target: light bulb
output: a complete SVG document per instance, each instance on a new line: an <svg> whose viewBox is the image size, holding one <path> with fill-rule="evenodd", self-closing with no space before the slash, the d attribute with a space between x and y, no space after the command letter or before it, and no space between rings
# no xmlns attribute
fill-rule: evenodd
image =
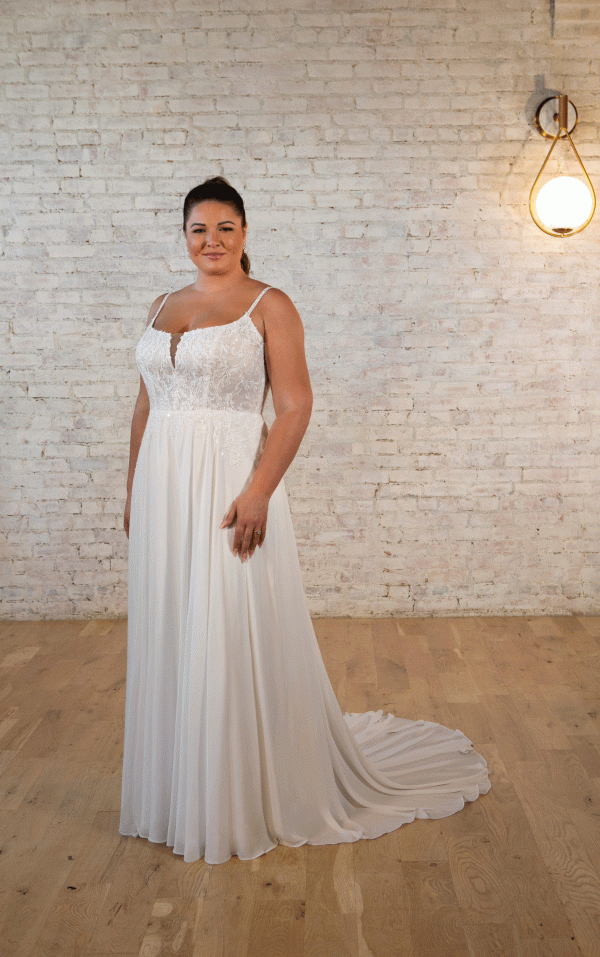
<svg viewBox="0 0 600 957"><path fill-rule="evenodd" d="M589 217L593 207L593 197L584 182L571 176L559 176L547 182L539 191L536 201L536 210L538 218L548 229L554 232L567 234L579 228Z"/></svg>

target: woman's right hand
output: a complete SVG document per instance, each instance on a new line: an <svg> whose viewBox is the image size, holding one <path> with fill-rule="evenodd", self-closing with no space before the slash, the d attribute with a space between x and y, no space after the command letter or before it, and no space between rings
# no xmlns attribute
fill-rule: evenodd
<svg viewBox="0 0 600 957"><path fill-rule="evenodd" d="M131 507L131 494L128 494L125 506L124 519L124 528L126 532L127 538L129 538L130 511Z"/></svg>

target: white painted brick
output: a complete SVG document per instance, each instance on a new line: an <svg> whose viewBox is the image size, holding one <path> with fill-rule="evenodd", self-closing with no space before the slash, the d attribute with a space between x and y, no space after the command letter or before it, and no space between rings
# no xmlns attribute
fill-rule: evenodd
<svg viewBox="0 0 600 957"><path fill-rule="evenodd" d="M387 0L372 0L365 8L307 11L305 0L252 0L200 11L194 0L99 0L82 14L65 0L54 0L50 11L26 1L0 13L1 113L5 133L0 143L0 292L6 304L0 325L7 371L2 387L3 452L11 477L3 491L5 617L83 617L126 613L127 544L122 525L130 420L139 381L133 353L153 298L194 278L180 234L182 197L205 176L222 171L246 196L253 275L287 290L303 315L315 401L311 423L286 480L311 612L324 615L545 614L594 611L598 601L600 502L597 496L597 285L590 264L597 260L598 224L560 244L539 232L527 214L528 192L546 149L524 117L533 84L521 61L540 62L547 87L568 86L581 114L577 139L592 177L599 177L596 38L577 31L568 0L560 4L562 43L550 42L548 13L519 0L494 8L469 0L457 16L456 0L418 0L401 8Z"/></svg>

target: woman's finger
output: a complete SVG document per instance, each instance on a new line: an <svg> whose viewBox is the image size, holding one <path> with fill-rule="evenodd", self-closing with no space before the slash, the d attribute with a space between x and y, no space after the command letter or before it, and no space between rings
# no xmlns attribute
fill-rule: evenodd
<svg viewBox="0 0 600 957"><path fill-rule="evenodd" d="M255 539L253 526L250 525L245 528L242 542L241 555L242 563L249 557L249 549Z"/></svg>
<svg viewBox="0 0 600 957"><path fill-rule="evenodd" d="M233 520L233 516L235 515L235 501L230 507L228 511L224 517L222 522L219 528L222 528L227 525L231 525Z"/></svg>
<svg viewBox="0 0 600 957"><path fill-rule="evenodd" d="M254 531L251 538L250 545L248 555L250 558L254 554L256 547L261 547L264 540L265 530L263 525L263 527L260 534L255 534ZM255 530L256 533L259 530Z"/></svg>
<svg viewBox="0 0 600 957"><path fill-rule="evenodd" d="M238 554L243 561L243 556L246 540L250 537L246 535L246 526L242 524L238 516L232 547L232 550L234 555Z"/></svg>

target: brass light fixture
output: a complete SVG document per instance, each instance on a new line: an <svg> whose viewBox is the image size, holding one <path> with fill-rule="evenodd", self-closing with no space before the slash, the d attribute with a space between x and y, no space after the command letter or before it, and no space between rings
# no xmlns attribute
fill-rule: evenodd
<svg viewBox="0 0 600 957"><path fill-rule="evenodd" d="M567 95L561 94L557 97L550 97L542 102L537 110L535 118L536 127L542 136L553 140L551 147L538 173L530 193L529 206L533 220L540 229L549 235L562 238L578 233L588 225L594 215L596 199L592 184L570 135L577 124L577 111L571 102L576 117L569 131L569 100ZM545 120L544 109L552 100L558 100L558 112L554 113L552 122L559 125L556 133L548 130L549 123ZM558 168L554 176L541 185L541 177L558 143L558 148L554 158ZM575 165L576 176L566 174L565 170Z"/></svg>

